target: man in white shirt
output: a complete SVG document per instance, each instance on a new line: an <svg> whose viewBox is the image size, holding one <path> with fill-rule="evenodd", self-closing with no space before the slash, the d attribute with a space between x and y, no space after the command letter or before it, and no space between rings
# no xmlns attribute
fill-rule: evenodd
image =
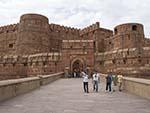
<svg viewBox="0 0 150 113"><path fill-rule="evenodd" d="M88 86L88 75L84 72L82 72L83 82L84 91L85 93L89 93Z"/></svg>
<svg viewBox="0 0 150 113"><path fill-rule="evenodd" d="M100 81L100 77L98 73L97 72L96 70L93 75L93 91L99 92L98 91L98 84Z"/></svg>

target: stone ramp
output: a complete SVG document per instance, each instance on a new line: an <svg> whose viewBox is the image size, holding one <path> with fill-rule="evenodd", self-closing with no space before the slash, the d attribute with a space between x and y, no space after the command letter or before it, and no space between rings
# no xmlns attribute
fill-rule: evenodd
<svg viewBox="0 0 150 113"><path fill-rule="evenodd" d="M97 94L92 91L92 85L91 80L89 81L90 85L90 93L88 94L83 93L82 88L82 81L81 77L76 79L61 79L56 81L51 84L42 87L29 93L19 96L5 102L1 103L0 104L0 113L150 113L150 101L145 99L138 96L137 96L123 92L118 92L118 91L111 93L105 93L105 84L103 83L100 84L100 90Z"/></svg>

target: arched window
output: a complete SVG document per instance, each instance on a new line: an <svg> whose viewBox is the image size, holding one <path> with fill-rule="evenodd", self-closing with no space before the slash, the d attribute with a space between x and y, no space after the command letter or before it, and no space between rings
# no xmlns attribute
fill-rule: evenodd
<svg viewBox="0 0 150 113"><path fill-rule="evenodd" d="M133 31L136 31L137 30L137 26L135 25L133 25L132 28Z"/></svg>

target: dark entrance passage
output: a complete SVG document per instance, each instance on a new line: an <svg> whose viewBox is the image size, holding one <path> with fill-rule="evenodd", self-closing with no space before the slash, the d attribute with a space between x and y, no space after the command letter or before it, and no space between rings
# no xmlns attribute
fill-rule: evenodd
<svg viewBox="0 0 150 113"><path fill-rule="evenodd" d="M72 67L72 76L75 77L80 77L80 76L81 71L83 71L83 63L79 60L77 60L73 62Z"/></svg>

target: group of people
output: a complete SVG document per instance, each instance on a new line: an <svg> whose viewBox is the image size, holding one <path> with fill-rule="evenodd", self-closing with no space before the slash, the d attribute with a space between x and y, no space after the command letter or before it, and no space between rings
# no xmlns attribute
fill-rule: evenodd
<svg viewBox="0 0 150 113"><path fill-rule="evenodd" d="M112 73L108 73L106 77L105 76L106 82L106 92L112 92L112 82L113 82L113 85L116 86L117 86L117 83L119 87L119 91L122 91L122 80L123 76L121 75L112 75ZM98 86L100 85L98 85L100 82L100 77L99 73L96 72L98 71L95 71L92 76L93 90L93 91L98 92L99 87ZM88 87L89 78L88 74L85 72L80 73L82 74L83 80L83 89L85 93L89 93L89 85ZM114 92L116 90L114 89L113 89Z"/></svg>

